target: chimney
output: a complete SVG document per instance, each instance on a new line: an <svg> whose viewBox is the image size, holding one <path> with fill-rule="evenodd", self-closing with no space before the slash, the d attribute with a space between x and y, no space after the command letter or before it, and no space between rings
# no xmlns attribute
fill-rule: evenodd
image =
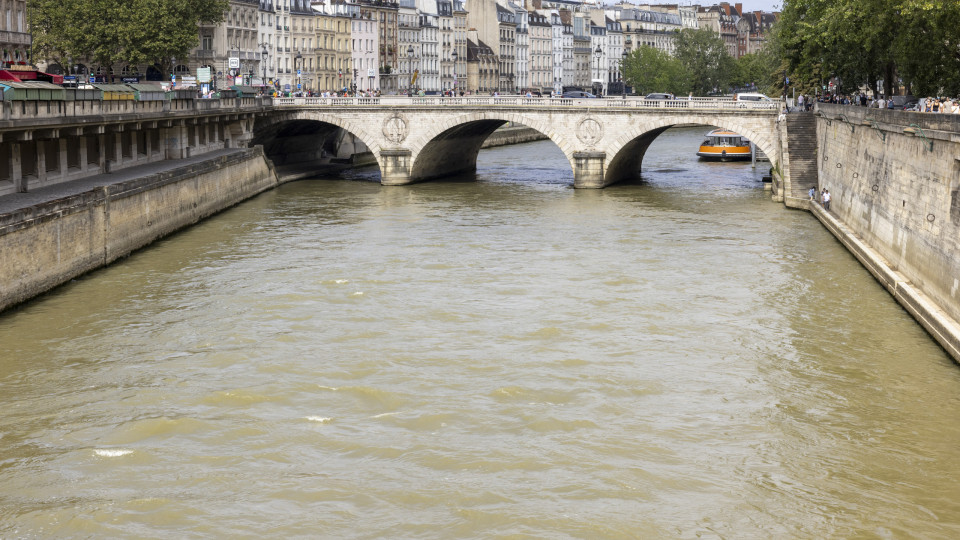
<svg viewBox="0 0 960 540"><path fill-rule="evenodd" d="M742 16L743 13L742 8L742 3L736 3L735 6L737 13L737 14Z"/></svg>

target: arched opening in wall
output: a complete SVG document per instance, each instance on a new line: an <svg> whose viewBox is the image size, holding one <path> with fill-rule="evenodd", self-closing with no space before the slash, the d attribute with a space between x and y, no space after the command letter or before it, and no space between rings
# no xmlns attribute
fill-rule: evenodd
<svg viewBox="0 0 960 540"><path fill-rule="evenodd" d="M305 178L321 175L334 174L348 168L366 168L362 177L375 181L380 180L378 163L366 144L354 134L336 125L322 121L297 119L255 127L251 145L262 145L266 156L273 162L279 175L284 179Z"/></svg>
<svg viewBox="0 0 960 540"><path fill-rule="evenodd" d="M638 135L622 146L609 160L606 172L607 183L653 183L681 181L685 178L687 182L717 181L727 175L734 174L738 177L754 179L747 184L762 188L769 175L771 165L762 148L752 142L748 136L728 127L683 124L655 128ZM755 150L755 155L751 157L751 150Z"/></svg>
<svg viewBox="0 0 960 540"><path fill-rule="evenodd" d="M514 177L517 170L525 170L524 178L530 178L530 169L543 169L543 182L573 184L573 172L569 161L560 148L539 130L519 123L502 119L492 118L465 122L446 129L435 136L418 152L411 168L411 180L419 181L474 174L473 179L500 181Z"/></svg>

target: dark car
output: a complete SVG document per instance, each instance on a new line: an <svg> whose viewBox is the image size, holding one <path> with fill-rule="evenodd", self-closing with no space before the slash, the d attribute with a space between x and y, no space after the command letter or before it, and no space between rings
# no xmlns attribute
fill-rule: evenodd
<svg viewBox="0 0 960 540"><path fill-rule="evenodd" d="M675 100L675 96L672 94L666 93L651 93L647 95L646 94L645 99L652 100Z"/></svg>
<svg viewBox="0 0 960 540"><path fill-rule="evenodd" d="M597 96L588 92L582 91L569 91L563 93L562 96L564 98L596 98Z"/></svg>

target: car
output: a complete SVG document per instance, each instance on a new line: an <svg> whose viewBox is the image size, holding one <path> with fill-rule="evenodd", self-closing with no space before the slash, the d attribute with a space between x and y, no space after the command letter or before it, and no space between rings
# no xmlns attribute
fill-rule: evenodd
<svg viewBox="0 0 960 540"><path fill-rule="evenodd" d="M647 95L646 94L645 99L654 100L671 100L675 99L675 95L668 93L651 93Z"/></svg>
<svg viewBox="0 0 960 540"><path fill-rule="evenodd" d="M591 93L583 91L569 91L563 93L562 96L564 98L595 98L598 97Z"/></svg>
<svg viewBox="0 0 960 540"><path fill-rule="evenodd" d="M763 94L759 93L739 93L734 95L734 101L772 101L769 97Z"/></svg>

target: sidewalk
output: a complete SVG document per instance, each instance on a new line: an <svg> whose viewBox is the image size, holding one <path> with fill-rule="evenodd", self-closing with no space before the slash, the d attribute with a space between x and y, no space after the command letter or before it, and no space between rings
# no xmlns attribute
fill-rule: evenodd
<svg viewBox="0 0 960 540"><path fill-rule="evenodd" d="M0 196L0 215L12 212L20 209L89 191L95 188L117 183L124 182L192 164L199 163L210 159L245 151L243 148L229 148L214 151L184 159L158 161L130 167L115 172L104 174L98 174L84 178L58 184L42 187L26 193L17 193Z"/></svg>

